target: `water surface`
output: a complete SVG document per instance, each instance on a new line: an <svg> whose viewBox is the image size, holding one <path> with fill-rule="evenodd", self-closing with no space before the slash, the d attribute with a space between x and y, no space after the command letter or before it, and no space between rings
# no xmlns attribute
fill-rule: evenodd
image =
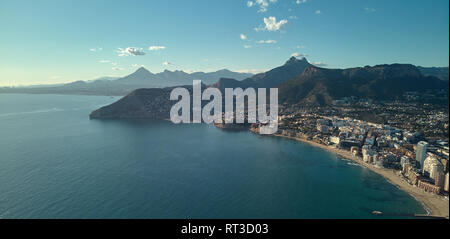
<svg viewBox="0 0 450 239"><path fill-rule="evenodd" d="M118 100L111 97L85 96L0 94L0 218L365 218L408 217L415 213L426 213L422 206L410 196L389 183L380 176L364 168L341 159L336 155L297 141L271 137L263 137L247 132L227 132L206 124L188 124L174 125L169 122L155 122L131 120L90 120L88 116L92 110ZM385 212L385 217L371 215L373 210Z"/></svg>

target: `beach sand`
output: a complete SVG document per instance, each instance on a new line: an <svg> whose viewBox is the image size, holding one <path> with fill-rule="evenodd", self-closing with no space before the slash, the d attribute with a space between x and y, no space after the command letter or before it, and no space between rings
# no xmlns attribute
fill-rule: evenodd
<svg viewBox="0 0 450 239"><path fill-rule="evenodd" d="M371 164L364 163L361 157L355 156L349 151L344 150L331 147L308 140L300 138L285 136L276 134L274 136L286 138L295 140L303 142L318 147L336 154L343 158L345 158L353 161L384 177L387 181L396 186L400 189L406 192L412 196L422 204L428 212L430 216L443 217L449 218L449 202L448 198L430 193L426 192L419 188L408 183L405 179L398 175L400 173L392 169L379 168Z"/></svg>

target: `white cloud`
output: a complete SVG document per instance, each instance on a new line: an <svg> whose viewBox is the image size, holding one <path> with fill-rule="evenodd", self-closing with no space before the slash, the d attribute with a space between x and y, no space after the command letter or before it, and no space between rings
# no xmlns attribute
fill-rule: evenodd
<svg viewBox="0 0 450 239"><path fill-rule="evenodd" d="M132 64L131 67L145 67L145 65L141 64Z"/></svg>
<svg viewBox="0 0 450 239"><path fill-rule="evenodd" d="M259 40L261 41L257 41L256 43L261 44L274 44L278 42L275 40Z"/></svg>
<svg viewBox="0 0 450 239"><path fill-rule="evenodd" d="M104 49L102 48L92 48L88 50L92 51L90 52L94 52L101 51Z"/></svg>
<svg viewBox="0 0 450 239"><path fill-rule="evenodd" d="M119 64L115 62L111 62L111 65L116 66Z"/></svg>
<svg viewBox="0 0 450 239"><path fill-rule="evenodd" d="M307 47L304 45L297 45L296 48L299 49L304 49Z"/></svg>
<svg viewBox="0 0 450 239"><path fill-rule="evenodd" d="M292 19L295 20L299 18L296 16L289 16L289 19Z"/></svg>
<svg viewBox="0 0 450 239"><path fill-rule="evenodd" d="M371 8L368 7L364 8L365 11L370 12L374 12L377 10L375 8Z"/></svg>
<svg viewBox="0 0 450 239"><path fill-rule="evenodd" d="M265 26L263 27L261 26L257 28L255 28L256 31L260 31L264 30L271 31L278 31L284 25L288 23L288 21L284 19L281 20L277 22L276 17L271 16L267 18L265 18L263 19Z"/></svg>
<svg viewBox="0 0 450 239"><path fill-rule="evenodd" d="M112 70L116 71L120 71L124 69L123 68L117 67L112 67Z"/></svg>
<svg viewBox="0 0 450 239"><path fill-rule="evenodd" d="M101 63L109 63L111 61L107 60L101 60L97 62Z"/></svg>
<svg viewBox="0 0 450 239"><path fill-rule="evenodd" d="M321 61L312 63L314 65L319 67L323 67L327 66L327 64L323 62L319 62Z"/></svg>
<svg viewBox="0 0 450 239"><path fill-rule="evenodd" d="M164 46L151 46L147 49L151 51L163 50L167 47Z"/></svg>
<svg viewBox="0 0 450 239"><path fill-rule="evenodd" d="M145 55L145 53L142 48L130 47L125 48L127 49L118 48L117 54L118 52L119 54L119 56L136 56Z"/></svg>
<svg viewBox="0 0 450 239"><path fill-rule="evenodd" d="M252 7L258 5L259 7L258 13L259 12L266 12L268 8L271 3L275 3L278 1L276 0L256 0L252 1L247 1L247 7Z"/></svg>
<svg viewBox="0 0 450 239"><path fill-rule="evenodd" d="M163 65L168 66L173 65L173 64L167 61L166 61L162 63Z"/></svg>
<svg viewBox="0 0 450 239"><path fill-rule="evenodd" d="M250 45L244 45L245 46L243 47L247 49L253 47Z"/></svg>
<svg viewBox="0 0 450 239"><path fill-rule="evenodd" d="M61 76L57 75L53 76L49 79L55 80L60 79L61 79Z"/></svg>
<svg viewBox="0 0 450 239"><path fill-rule="evenodd" d="M291 56L296 57L307 57L308 55L309 54L300 53L294 52L296 53L291 54Z"/></svg>
<svg viewBox="0 0 450 239"><path fill-rule="evenodd" d="M321 10L317 10L316 9L315 14L322 14Z"/></svg>
<svg viewBox="0 0 450 239"><path fill-rule="evenodd" d="M191 74L197 71L190 69L186 69L184 70L183 71L189 74Z"/></svg>
<svg viewBox="0 0 450 239"><path fill-rule="evenodd" d="M240 70L236 70L233 72L244 73L248 73L255 74L262 73L268 71L266 68L266 70L256 69L242 69Z"/></svg>
<svg viewBox="0 0 450 239"><path fill-rule="evenodd" d="M247 36L243 34L240 34L240 39L242 40L246 40L247 38Z"/></svg>
<svg viewBox="0 0 450 239"><path fill-rule="evenodd" d="M307 2L307 0L296 0L296 4L298 4L299 5Z"/></svg>

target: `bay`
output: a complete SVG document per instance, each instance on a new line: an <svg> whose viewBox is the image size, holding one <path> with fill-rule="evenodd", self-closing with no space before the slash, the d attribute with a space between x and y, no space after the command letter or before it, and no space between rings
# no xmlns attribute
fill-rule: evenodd
<svg viewBox="0 0 450 239"><path fill-rule="evenodd" d="M91 96L6 94L0 94L0 218L410 218L415 213L426 213L420 203L373 172L340 158L336 155L297 141L272 137L263 137L246 131L236 132L223 131L211 125L201 124L174 124L164 121L128 120L90 120L88 116L91 111L116 101L118 97ZM383 216L372 215L373 210L384 212Z"/></svg>

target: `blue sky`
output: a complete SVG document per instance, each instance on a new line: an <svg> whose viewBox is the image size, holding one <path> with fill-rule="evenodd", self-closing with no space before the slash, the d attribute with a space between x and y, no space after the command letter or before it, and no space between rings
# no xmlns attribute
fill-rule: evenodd
<svg viewBox="0 0 450 239"><path fill-rule="evenodd" d="M67 82L79 80L88 80L103 76L121 76L131 73L141 64L154 73L165 70L210 71L226 68L231 70L258 72L282 65L293 53L299 56L307 55L308 60L324 67L341 68L388 63L410 63L423 66L449 66L449 0L424 1L420 0L267 0L231 0L227 1L211 0L118 1L82 0L75 1L55 0L26 1L20 0L0 0L0 85L22 85Z"/></svg>

